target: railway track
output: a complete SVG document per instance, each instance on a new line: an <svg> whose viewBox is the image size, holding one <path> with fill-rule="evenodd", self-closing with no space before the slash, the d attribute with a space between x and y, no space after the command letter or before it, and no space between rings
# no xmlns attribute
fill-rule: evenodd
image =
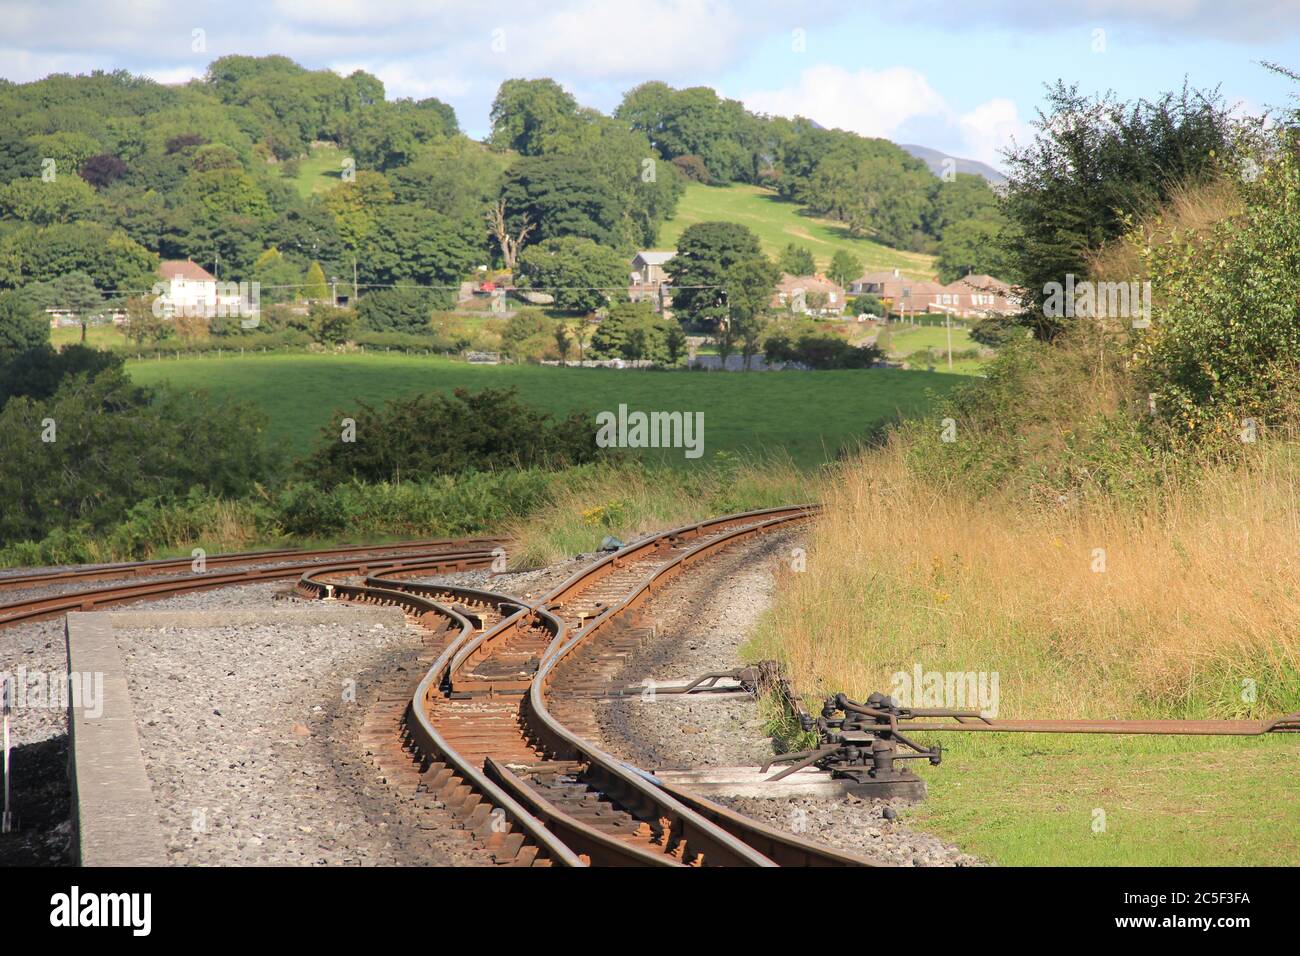
<svg viewBox="0 0 1300 956"><path fill-rule="evenodd" d="M506 539L486 537L471 539L438 539L395 543L387 545L363 545L317 550L286 549L223 553L205 556L203 560L208 568L244 564L260 564L286 561L302 563L313 560L341 559L370 555L377 557L404 554L427 554L441 550L470 547L488 549L506 544ZM193 558L168 558L162 559L81 566L53 571L11 575L0 574L0 590L49 586L82 581L181 573L193 566Z"/></svg>
<svg viewBox="0 0 1300 956"><path fill-rule="evenodd" d="M257 563L238 570L173 575L163 580L144 582L137 581L33 597L0 605L0 628L14 624L50 618L77 611L86 611L138 601L160 599L188 592L267 581L290 579L322 567L322 560L335 555L353 555L349 562L328 565L338 573L366 574L373 570L394 570L408 565L444 573L489 566L499 552L501 539L472 539L464 538L396 545L396 553L388 548L354 548L312 552L261 552L215 556L223 565L267 561L267 555L298 558L269 565ZM24 586L49 586L86 579L59 571L53 575L23 575ZM137 572L139 567L158 569L158 562L113 565L114 576L130 578L142 573L154 574L158 571ZM92 575L104 572L106 568L87 569Z"/></svg>
<svg viewBox="0 0 1300 956"><path fill-rule="evenodd" d="M733 515L675 529L628 546L592 564L535 600L458 587L402 581L399 576L424 570L411 564L368 576L361 584L339 580L333 568L305 573L297 586L302 595L398 605L438 635L433 661L405 708L404 745L422 791L458 815L497 863L518 866L580 865L679 866L869 865L867 860L806 841L750 820L696 796L669 790L649 775L605 752L589 740L592 699L604 691L621 658L650 632L637 618L637 607L677 576L733 543L806 520L816 508L802 506Z"/></svg>

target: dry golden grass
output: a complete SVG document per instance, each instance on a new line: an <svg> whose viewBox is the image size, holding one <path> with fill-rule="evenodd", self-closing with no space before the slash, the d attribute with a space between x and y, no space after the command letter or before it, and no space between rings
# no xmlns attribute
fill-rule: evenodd
<svg viewBox="0 0 1300 956"><path fill-rule="evenodd" d="M513 523L505 532L516 541L511 559L512 567L538 567L594 550L607 534L627 541L648 533L724 514L818 500L814 480L787 461L738 463L691 472L669 468L610 467L579 476L554 493L551 502L537 513Z"/></svg>
<svg viewBox="0 0 1300 956"><path fill-rule="evenodd" d="M909 472L897 446L859 458L826 494L827 511L811 532L805 572L784 575L775 613L767 618L749 651L783 660L801 688L823 692L889 692L891 674L921 665L926 671L999 672L1001 716L1260 715L1298 706L1295 682L1300 670L1300 514L1297 509L1300 445L1260 446L1256 461L1207 471L1195 487L1168 487L1150 501L1126 506L1106 498L1039 510L1009 496L980 499L937 487ZM1253 706L1242 700L1242 679L1255 680L1259 697Z"/></svg>
<svg viewBox="0 0 1300 956"><path fill-rule="evenodd" d="M1087 256L1090 278L1099 281L1126 282L1140 280L1146 273L1139 251L1139 244L1158 245L1169 242L1175 233L1182 235L1199 233L1216 223L1240 212L1243 206L1237 183L1231 179L1225 178L1196 186L1184 185L1172 188L1168 201L1159 211L1142 219L1128 235L1104 245Z"/></svg>

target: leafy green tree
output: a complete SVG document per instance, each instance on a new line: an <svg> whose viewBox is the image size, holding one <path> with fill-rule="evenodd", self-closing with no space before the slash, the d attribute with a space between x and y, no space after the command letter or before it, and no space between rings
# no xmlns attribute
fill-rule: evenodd
<svg viewBox="0 0 1300 956"><path fill-rule="evenodd" d="M567 236L549 239L525 248L518 261L517 282L523 287L542 291L554 296L556 307L567 311L589 312L625 296L628 280L628 262L615 251L598 245L589 239Z"/></svg>
<svg viewBox="0 0 1300 956"><path fill-rule="evenodd" d="M778 267L781 272L797 276L807 276L815 274L816 270L815 262L811 252L806 248L797 246L793 243L789 243L781 253L778 262Z"/></svg>
<svg viewBox="0 0 1300 956"><path fill-rule="evenodd" d="M1045 314L1052 283L1065 285L1067 274L1082 278L1088 274L1088 253L1125 234L1131 222L1171 198L1171 190L1193 186L1217 175L1232 156L1236 125L1220 95L1183 89L1181 93L1124 103L1108 95L1093 99L1060 82L1047 90L1047 107L1033 124L1037 132L1032 142L1008 154L1005 211L1014 229L1006 247L1013 273L1009 280L1024 289L1029 301L1026 319L1040 339L1052 339L1068 324L1066 318Z"/></svg>
<svg viewBox="0 0 1300 956"><path fill-rule="evenodd" d="M831 260L827 275L833 281L842 287L847 288L849 284L858 279L863 273L864 265L862 260L854 254L844 249L836 250Z"/></svg>
<svg viewBox="0 0 1300 956"><path fill-rule="evenodd" d="M949 282L971 273L992 275L1000 278L1006 276L1014 266L1002 241L1008 230L1007 225L987 220L973 220L955 223L946 229L939 245L939 254L936 265L941 281Z"/></svg>
<svg viewBox="0 0 1300 956"><path fill-rule="evenodd" d="M336 230L349 256L358 254L374 233L381 211L393 201L393 193L386 179L382 174L366 170L359 170L352 182L343 182L326 193L323 200L324 206L334 217Z"/></svg>
<svg viewBox="0 0 1300 956"><path fill-rule="evenodd" d="M319 263L313 260L307 272L304 285L301 291L303 298L309 301L323 301L331 298L330 290L323 270Z"/></svg>
<svg viewBox="0 0 1300 956"><path fill-rule="evenodd" d="M564 236L575 236L589 239L601 245L628 248L621 225L626 211L614 190L609 187L598 166L587 159L556 154L521 159L510 168L501 196L507 207L509 232L517 233L524 218L536 226L529 238L533 242Z"/></svg>
<svg viewBox="0 0 1300 956"><path fill-rule="evenodd" d="M50 339L50 323L48 318L38 306L19 292L13 290L0 293L0 360L48 343Z"/></svg>
<svg viewBox="0 0 1300 956"><path fill-rule="evenodd" d="M589 351L595 358L620 358L632 361L647 360L659 363L674 364L681 353L672 351L686 345L680 327L676 322L664 319L656 314L648 303L623 302L611 307L607 316L597 327L592 336Z"/></svg>
<svg viewBox="0 0 1300 956"><path fill-rule="evenodd" d="M48 281L72 272L85 272L103 289L120 290L149 289L156 280L158 257L121 233L94 222L73 223L43 227L23 226L0 237L0 287L16 287L35 281Z"/></svg>
<svg viewBox="0 0 1300 956"><path fill-rule="evenodd" d="M577 122L578 108L576 100L552 79L529 80L511 79L502 83L491 107L492 130L489 141L496 148L514 150L525 156L537 156L547 151L556 137L566 135Z"/></svg>
<svg viewBox="0 0 1300 956"><path fill-rule="evenodd" d="M316 302L309 307L307 328L314 340L321 344L336 345L348 341L354 333L358 322L358 311L350 308L340 308L324 302ZM394 324L393 328L399 331L419 331L418 326L404 328ZM362 298L359 303L364 304L377 293L373 293ZM376 321L373 312L369 317L371 322ZM423 328L428 329L427 314Z"/></svg>
<svg viewBox="0 0 1300 956"><path fill-rule="evenodd" d="M381 207L375 221L375 227L364 244L359 261L362 281L378 285L416 284L443 288L426 290L426 301L432 306L449 307L454 300L453 288L483 257L483 231L480 223L450 220L440 213L418 206L391 206Z"/></svg>
<svg viewBox="0 0 1300 956"><path fill-rule="evenodd" d="M674 312L690 323L718 326L728 314L728 273L738 263L762 258L758 237L744 225L727 222L702 222L688 227L679 238L676 256L666 264L665 269L672 279ZM746 295L746 289L737 289L737 294Z"/></svg>
<svg viewBox="0 0 1300 956"><path fill-rule="evenodd" d="M362 328L374 331L392 331L414 334L427 333L430 329L432 306L426 292L422 289L401 287L374 290L361 297L357 302L356 311Z"/></svg>
<svg viewBox="0 0 1300 956"><path fill-rule="evenodd" d="M294 301L298 294L298 287L301 274L274 246L261 254L254 264L250 280L259 283L259 297L261 301L270 304Z"/></svg>
<svg viewBox="0 0 1300 956"><path fill-rule="evenodd" d="M76 176L65 176L48 183L36 178L17 179L0 189L0 216L42 226L58 223L67 223L87 217L95 202L95 191L82 179Z"/></svg>

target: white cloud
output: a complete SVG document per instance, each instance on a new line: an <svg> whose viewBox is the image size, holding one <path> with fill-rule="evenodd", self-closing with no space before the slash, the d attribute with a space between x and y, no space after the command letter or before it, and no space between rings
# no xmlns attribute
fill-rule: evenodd
<svg viewBox="0 0 1300 956"><path fill-rule="evenodd" d="M838 66L823 64L804 70L794 86L777 90L752 92L741 97L748 107L756 111L785 116L800 115L827 126L900 142L918 142L959 155L996 165L1002 160L998 152L1009 144L1012 137L1024 138L1028 130L1013 99L994 98L965 113L957 113L920 71L904 67L850 71Z"/></svg>
<svg viewBox="0 0 1300 956"><path fill-rule="evenodd" d="M1018 106L1009 98L994 98L959 116L956 121L961 134L962 149L965 157L976 159L995 166L1000 165L1002 160L1000 153L1015 141L1023 144L1032 138L1032 129L1020 118Z"/></svg>
<svg viewBox="0 0 1300 956"><path fill-rule="evenodd" d="M875 71L863 69L853 72L834 65L819 65L803 71L796 86L787 89L752 93L742 96L743 102L752 110L782 116L802 115L825 126L843 129L874 137L891 138L905 122L921 117L941 116L949 112L944 100L931 86L923 74L910 68L896 67Z"/></svg>

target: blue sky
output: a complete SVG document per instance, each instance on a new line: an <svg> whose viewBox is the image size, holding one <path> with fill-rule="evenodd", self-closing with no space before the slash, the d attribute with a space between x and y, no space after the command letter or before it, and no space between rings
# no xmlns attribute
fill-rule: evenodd
<svg viewBox="0 0 1300 956"><path fill-rule="evenodd" d="M992 162L1012 137L1024 138L1045 84L1061 77L1092 93L1112 89L1124 97L1151 96L1181 86L1185 75L1197 87L1221 86L1224 97L1251 112L1285 104L1297 86L1264 70L1257 61L1270 59L1300 70L1300 0L1074 0L1070 2L897 0L886 2L744 0L482 0L472 5L461 0L285 0L172 3L162 0L0 0L0 76L22 82L51 73L123 68L174 83L200 75L209 60L230 53L283 53L312 68L365 69L383 78L390 96L438 96L454 105L464 130L479 137L487 131L489 105L502 78L553 76L586 104L610 111L626 89L650 78L681 85L708 85L763 112L807 115L822 123Z"/></svg>

